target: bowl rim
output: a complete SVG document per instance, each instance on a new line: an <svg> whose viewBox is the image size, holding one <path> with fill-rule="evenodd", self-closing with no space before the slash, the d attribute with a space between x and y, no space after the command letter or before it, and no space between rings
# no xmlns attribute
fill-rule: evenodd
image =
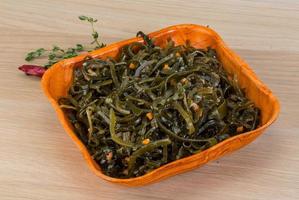
<svg viewBox="0 0 299 200"><path fill-rule="evenodd" d="M234 58L236 63L240 65L252 82L257 85L259 89L269 97L272 103L273 109L272 115L266 123L254 130L231 137L203 151L193 155L170 162L148 173L138 177L129 178L123 179L111 177L106 175L102 172L100 167L92 158L85 146L70 127L66 125L64 114L57 101L52 96L49 90L50 79L56 68L72 65L83 60L86 55L94 57L99 56L110 51L114 51L117 47L118 50L122 46L130 43L143 41L143 39L137 37L110 44L100 49L91 52L87 54L77 56L69 59L63 60L55 64L46 71L42 78L41 83L42 89L57 113L59 120L68 134L76 144L83 155L83 156L94 173L98 176L108 181L128 185L132 184L134 185L141 185L145 179L149 179L145 184L150 182L151 176L160 174L156 181L167 177L171 175L161 173L162 172L167 169L181 164L187 162L193 162L204 157L205 162L209 161L208 157L209 153L235 140L240 140L240 137L246 137L252 135L258 136L260 132L264 130L275 121L278 116L280 108L279 102L272 92L256 75L245 61L240 58L237 54L228 47L217 33L209 27L192 24L180 24L167 27L149 34L150 37L156 37L167 32L178 31L183 28L199 29L208 33L216 42L218 47L222 48ZM135 183L140 181L140 184Z"/></svg>

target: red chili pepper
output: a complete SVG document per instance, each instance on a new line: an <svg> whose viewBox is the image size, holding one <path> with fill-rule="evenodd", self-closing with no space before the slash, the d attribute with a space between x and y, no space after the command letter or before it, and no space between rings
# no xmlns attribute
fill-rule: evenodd
<svg viewBox="0 0 299 200"><path fill-rule="evenodd" d="M23 65L18 68L18 69L22 71L27 75L37 76L38 77L42 77L46 70L46 68L42 66L34 65Z"/></svg>

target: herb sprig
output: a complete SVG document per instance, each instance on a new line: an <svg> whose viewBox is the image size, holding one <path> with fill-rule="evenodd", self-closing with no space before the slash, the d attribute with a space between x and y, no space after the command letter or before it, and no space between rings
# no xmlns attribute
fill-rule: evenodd
<svg viewBox="0 0 299 200"><path fill-rule="evenodd" d="M26 55L25 60L29 62L39 58L47 57L48 61L44 65L45 68L48 68L61 60L74 57L78 55L83 52L87 52L96 49L104 47L105 45L104 43L100 42L99 37L99 35L94 26L94 25L98 20L91 17L83 16L79 16L80 21L86 21L90 23L91 25L93 42L92 40L91 44L95 44L95 47L88 47L87 45L83 45L78 43L75 47L72 47L64 49L56 45L54 45L52 49L49 50L44 48L39 48L34 51L30 52Z"/></svg>
<svg viewBox="0 0 299 200"><path fill-rule="evenodd" d="M99 40L99 35L97 31L95 30L94 25L98 20L91 17L83 16L79 16L79 19L82 21L86 21L90 23L92 28L92 32L93 42L92 40L91 44L96 44L95 50L96 49L101 48L105 46L105 44L101 43Z"/></svg>

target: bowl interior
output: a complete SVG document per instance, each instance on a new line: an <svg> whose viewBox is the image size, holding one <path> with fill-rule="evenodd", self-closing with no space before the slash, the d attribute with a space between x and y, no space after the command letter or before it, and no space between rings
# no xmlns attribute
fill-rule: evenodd
<svg viewBox="0 0 299 200"><path fill-rule="evenodd" d="M274 110L272 106L273 104L273 98L269 95L270 91L258 80L256 76L248 66L237 57L230 52L223 46L223 42L213 32L208 29L194 29L193 27L185 26L179 28L175 28L166 32L162 32L150 34L154 38L155 44L164 47L170 37L174 41L176 45L185 44L187 40L190 41L191 45L197 48L205 48L210 47L216 49L218 56L226 71L232 74L236 74L240 85L244 90L249 99L253 101L261 110L261 125L263 125L270 119L273 114ZM63 96L66 96L70 85L72 81L73 71L74 67L80 66L85 56L80 56L77 58L64 61L66 62L58 63L64 67L56 68L56 73L50 77L49 92L52 97L56 100ZM142 42L141 37L129 40L117 44L113 44L112 47L104 48L93 52L90 54L94 57L105 59L108 57L116 58L118 55L122 47L134 41Z"/></svg>

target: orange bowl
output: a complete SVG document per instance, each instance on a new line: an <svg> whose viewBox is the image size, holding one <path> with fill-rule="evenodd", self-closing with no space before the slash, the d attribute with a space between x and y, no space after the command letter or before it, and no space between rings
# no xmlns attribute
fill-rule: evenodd
<svg viewBox="0 0 299 200"><path fill-rule="evenodd" d="M76 144L90 167L96 175L108 181L129 186L137 186L152 183L171 176L193 169L218 158L228 153L236 150L246 145L251 142L258 136L277 118L279 111L279 103L277 99L267 87L261 82L250 68L238 55L228 48L218 34L209 28L203 26L188 24L183 24L169 27L149 34L150 37L155 39L156 44L162 46L166 44L168 38L171 38L177 45L182 44L189 40L192 46L199 48L211 47L216 49L218 56L226 71L237 75L240 86L245 89L247 97L254 102L256 106L260 108L261 112L261 124L257 129L230 138L200 153L171 162L156 169L142 176L133 178L121 179L110 177L104 174L99 166L92 158L85 146L74 132L72 125L63 111L59 106L58 101L59 98L67 95L68 89L72 82L73 71L74 67L79 66L83 61L85 55L78 56L70 59L64 60L52 66L43 76L41 84L45 93L55 110L61 123L65 130ZM104 59L108 57L113 57L117 56L123 46L133 42L143 42L142 38L134 38L115 43L89 53L90 56Z"/></svg>

